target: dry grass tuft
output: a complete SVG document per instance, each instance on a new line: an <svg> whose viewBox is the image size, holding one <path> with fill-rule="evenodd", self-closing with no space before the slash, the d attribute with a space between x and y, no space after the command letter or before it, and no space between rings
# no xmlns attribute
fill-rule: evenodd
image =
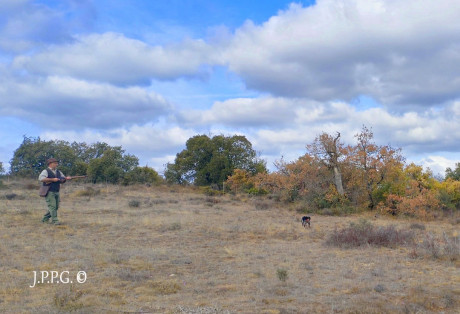
<svg viewBox="0 0 460 314"><path fill-rule="evenodd" d="M24 189L27 190L37 190L38 192L39 187L40 187L38 183L32 183L28 182L30 183L25 183L24 185Z"/></svg>
<svg viewBox="0 0 460 314"><path fill-rule="evenodd" d="M229 314L232 313L228 310L223 310L215 306L211 307L190 307L178 306L176 310L172 313L177 314Z"/></svg>
<svg viewBox="0 0 460 314"><path fill-rule="evenodd" d="M72 196L79 197L93 197L98 195L102 192L101 191L100 189L96 189L90 186L88 187L86 187L86 189L74 192Z"/></svg>
<svg viewBox="0 0 460 314"><path fill-rule="evenodd" d="M181 286L177 281L173 280L164 280L160 281L150 281L148 284L149 289L156 295L167 295L174 294L178 293L181 289Z"/></svg>
<svg viewBox="0 0 460 314"><path fill-rule="evenodd" d="M273 208L274 203L271 201L263 199L257 198L253 200L254 207L256 210L260 210L265 211L263 210L268 210L271 208Z"/></svg>
<svg viewBox="0 0 460 314"><path fill-rule="evenodd" d="M83 308L84 306L80 299L83 295L82 291L77 289L73 286L67 287L69 288L64 287L63 289L58 289L54 296L54 304L58 309L62 311L69 312L75 311Z"/></svg>

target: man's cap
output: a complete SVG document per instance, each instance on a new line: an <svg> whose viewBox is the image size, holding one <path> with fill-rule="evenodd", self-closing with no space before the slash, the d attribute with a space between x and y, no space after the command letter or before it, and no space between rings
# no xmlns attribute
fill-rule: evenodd
<svg viewBox="0 0 460 314"><path fill-rule="evenodd" d="M48 165L54 162L58 162L55 158L51 158L47 160L47 163Z"/></svg>

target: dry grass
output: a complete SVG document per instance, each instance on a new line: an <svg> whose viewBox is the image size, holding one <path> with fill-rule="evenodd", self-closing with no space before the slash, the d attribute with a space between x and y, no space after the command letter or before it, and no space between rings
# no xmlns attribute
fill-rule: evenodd
<svg viewBox="0 0 460 314"><path fill-rule="evenodd" d="M198 189L171 187L85 185L77 182L67 183L62 192L62 206L58 213L63 225L53 226L39 222L47 206L36 190L26 188L27 182L9 182L6 189L0 191L0 313L32 312L49 313L139 312L160 313L423 313L433 312L454 313L459 311L460 281L460 262L457 257L458 225L447 221L422 222L414 220L400 220L383 216L377 219L366 213L350 217L312 216L312 228L302 229L298 214L269 199L226 195L207 195ZM369 245L346 248L324 245L334 232L365 225L363 218L385 237L393 231L407 231L413 234L414 243L409 246L390 237L390 245L379 246ZM38 284L32 289L33 271L70 271L70 278L79 271L87 272L87 281L83 283ZM433 257L430 247L438 247L437 258ZM136 206L129 205L131 200L137 200ZM17 196L6 199L11 193Z"/></svg>

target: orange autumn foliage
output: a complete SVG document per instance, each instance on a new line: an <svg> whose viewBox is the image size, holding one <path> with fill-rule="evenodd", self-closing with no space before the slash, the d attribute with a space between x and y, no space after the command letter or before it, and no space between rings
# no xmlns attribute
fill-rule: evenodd
<svg viewBox="0 0 460 314"><path fill-rule="evenodd" d="M236 170L227 182L229 189L235 192L247 192L253 194L258 191L269 192L276 200L288 202L301 201L309 210L335 208L347 211L351 206L356 209L376 209L394 215L404 215L430 219L436 216L436 211L441 209L460 210L460 182L450 178L442 182L437 181L431 172L413 163L406 165L400 149L394 148L389 145L381 146L374 144L372 131L364 126L360 134L356 134L356 145L345 145L339 141L339 133L335 138L324 133L317 137L314 143L307 146L307 153L293 162L286 162L283 158L275 163L277 170L271 173L260 173L254 176L242 170ZM343 195L337 190L337 174L339 174L343 185ZM328 151L336 151L336 157L332 162Z"/></svg>

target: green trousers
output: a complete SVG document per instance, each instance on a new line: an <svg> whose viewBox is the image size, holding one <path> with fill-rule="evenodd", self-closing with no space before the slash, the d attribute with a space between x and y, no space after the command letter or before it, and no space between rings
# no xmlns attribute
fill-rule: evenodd
<svg viewBox="0 0 460 314"><path fill-rule="evenodd" d="M44 216L42 220L44 222L48 221L51 217L51 219L53 223L58 221L57 214L57 213L59 206L60 199L59 192L52 192L50 191L45 198L48 206L48 210L46 214Z"/></svg>

